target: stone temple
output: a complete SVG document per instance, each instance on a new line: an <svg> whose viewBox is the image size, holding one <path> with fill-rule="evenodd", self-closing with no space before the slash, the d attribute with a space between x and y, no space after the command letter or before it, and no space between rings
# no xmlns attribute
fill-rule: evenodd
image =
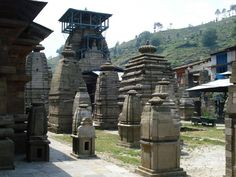
<svg viewBox="0 0 236 177"><path fill-rule="evenodd" d="M81 76L81 72L78 61L75 58L75 53L68 45L61 54L65 57L61 60L57 66L53 75L49 96L49 130L58 133L71 133L72 131L73 104L76 93L79 91L80 87L86 88L84 81Z"/></svg>
<svg viewBox="0 0 236 177"><path fill-rule="evenodd" d="M136 95L140 96L142 103L142 107L144 107L145 103L150 99L152 94L154 91L156 86L161 79L165 77L169 80L173 79L172 78L172 74L170 64L163 56L160 56L155 54L156 50L156 48L148 43L146 44L148 45L141 46L139 50L140 54L139 56L134 57L129 60L128 64L125 65L124 74L122 77L121 85L119 91L120 92L119 99L119 105L122 107L124 100L126 95L129 90L135 90L139 93Z"/></svg>
<svg viewBox="0 0 236 177"><path fill-rule="evenodd" d="M95 95L94 110L94 126L98 129L117 129L118 119L119 114L118 97L119 81L118 74L115 70L115 68L112 64L108 62L101 66L101 72L98 77L97 82Z"/></svg>
<svg viewBox="0 0 236 177"><path fill-rule="evenodd" d="M91 100L92 104L94 101L94 96L95 92L97 75L91 71L99 71L102 64L106 63L109 58L109 50L105 39L102 35L102 33L109 28L109 19L112 15L111 14L101 13L84 10L78 10L70 8L65 13L59 20L62 24L62 33L70 34L65 43L65 47L70 45L75 52L76 53L75 58L79 63L80 68L83 75L83 78L86 83Z"/></svg>
<svg viewBox="0 0 236 177"><path fill-rule="evenodd" d="M31 104L36 103L40 103L44 104L47 112L48 112L48 96L50 88L51 75L52 75L47 64L47 59L45 55L41 50L44 50L44 47L41 45L37 45L31 53L27 56L26 61L26 74L31 77L31 81L28 82L25 87L25 108L30 107Z"/></svg>

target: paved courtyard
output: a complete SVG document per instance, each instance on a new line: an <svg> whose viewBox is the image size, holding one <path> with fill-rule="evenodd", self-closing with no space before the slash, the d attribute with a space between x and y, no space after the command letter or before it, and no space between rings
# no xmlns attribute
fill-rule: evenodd
<svg viewBox="0 0 236 177"><path fill-rule="evenodd" d="M99 158L89 159L77 159L70 155L71 147L67 145L61 143L50 138L51 143L50 148L50 162L35 162L29 163L25 161L23 156L17 156L15 164L15 170L0 171L0 177L127 177L125 176L132 177L140 177L137 174L130 172L126 169L113 164L109 162L103 160Z"/></svg>

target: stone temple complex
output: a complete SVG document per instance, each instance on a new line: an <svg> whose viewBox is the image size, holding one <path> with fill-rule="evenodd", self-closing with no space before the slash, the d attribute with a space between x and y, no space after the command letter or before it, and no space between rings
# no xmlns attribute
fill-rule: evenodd
<svg viewBox="0 0 236 177"><path fill-rule="evenodd" d="M31 53L27 56L26 61L26 74L31 77L31 81L28 82L25 87L25 108L30 107L31 104L36 103L40 103L44 104L47 112L48 112L48 96L50 88L51 75L52 75L47 64L47 59L45 55L41 50L44 50L44 47L41 45L37 45Z"/></svg>
<svg viewBox="0 0 236 177"><path fill-rule="evenodd" d="M130 59L124 70L123 79L120 83L117 71L121 70L112 64L109 57L109 52L106 41L102 34L109 26L109 20L111 14L101 13L84 10L68 9L59 20L62 24L62 32L70 34L64 46L61 59L52 77L47 64L46 56L40 51L44 49L39 43L51 34L51 30L33 21L47 3L36 0L0 0L0 170L8 170L0 172L0 176L7 176L10 169L15 169L21 171L30 171L33 177L37 167L43 167L42 174L47 174L56 171L58 175L68 177L71 173L82 176L79 170L86 171L87 176L113 176L120 168L99 158L92 160L79 160L71 156L70 151L76 158L86 158L95 157L96 135L95 129L118 129L119 139L116 144L129 148L141 148L141 164L135 171L144 176L169 177L187 177L186 173L180 166L180 124L179 117L185 120L191 119L194 106L188 99L188 95L183 95L180 106L176 106L175 101L173 75L169 62L162 56L155 54L156 48L148 43L139 49L140 54ZM226 106L225 131L226 152L225 177L236 177L236 61L232 66L233 72L228 90L228 98ZM70 146L57 142L53 133L64 133L71 134L72 140L72 152ZM41 163L25 163L18 169L15 161L18 154L22 161L49 161L45 166ZM34 169L28 168L24 170L25 164L32 165ZM110 170L108 174L104 174L103 166ZM102 134L97 130L99 136L112 131L103 131ZM48 129L53 132L47 136ZM51 158L50 162L50 149L52 149ZM12 176L25 176L15 174ZM93 172L88 174L89 169Z"/></svg>
<svg viewBox="0 0 236 177"><path fill-rule="evenodd" d="M139 50L141 54L137 56L130 59L128 63L128 64L125 65L124 74L122 77L121 85L119 91L120 92L119 99L119 105L122 107L125 97L125 96L129 90L136 90L141 99L143 108L146 103L151 97L152 93L153 93L158 82L159 81L164 77L170 80L172 77L170 65L164 57L155 54L156 50L156 48L148 43L146 44L148 45L141 46Z"/></svg>

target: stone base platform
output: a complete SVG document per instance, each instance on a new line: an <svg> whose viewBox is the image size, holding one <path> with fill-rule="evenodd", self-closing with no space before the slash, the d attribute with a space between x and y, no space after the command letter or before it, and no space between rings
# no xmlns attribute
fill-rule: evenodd
<svg viewBox="0 0 236 177"><path fill-rule="evenodd" d="M184 172L182 168L177 169L173 169L169 171L168 170L164 171L156 171L145 168L141 166L139 166L135 171L139 174L143 175L141 176L150 177L188 177L188 176L185 171Z"/></svg>

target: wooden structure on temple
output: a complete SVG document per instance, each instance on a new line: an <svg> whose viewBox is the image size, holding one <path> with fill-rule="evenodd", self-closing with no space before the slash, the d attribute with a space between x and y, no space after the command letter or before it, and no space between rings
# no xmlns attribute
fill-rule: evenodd
<svg viewBox="0 0 236 177"><path fill-rule="evenodd" d="M109 50L105 39L101 33L109 28L109 18L113 15L105 13L94 12L86 10L80 10L69 8L65 13L59 20L62 26L62 33L70 34L65 43L65 47L69 45L73 47L72 48L76 53L75 59L79 61L79 65L83 74L83 78L86 83L91 100L92 104L94 101L94 97L96 85L97 75L92 72L95 71L99 71L102 64L106 63L109 58Z"/></svg>

